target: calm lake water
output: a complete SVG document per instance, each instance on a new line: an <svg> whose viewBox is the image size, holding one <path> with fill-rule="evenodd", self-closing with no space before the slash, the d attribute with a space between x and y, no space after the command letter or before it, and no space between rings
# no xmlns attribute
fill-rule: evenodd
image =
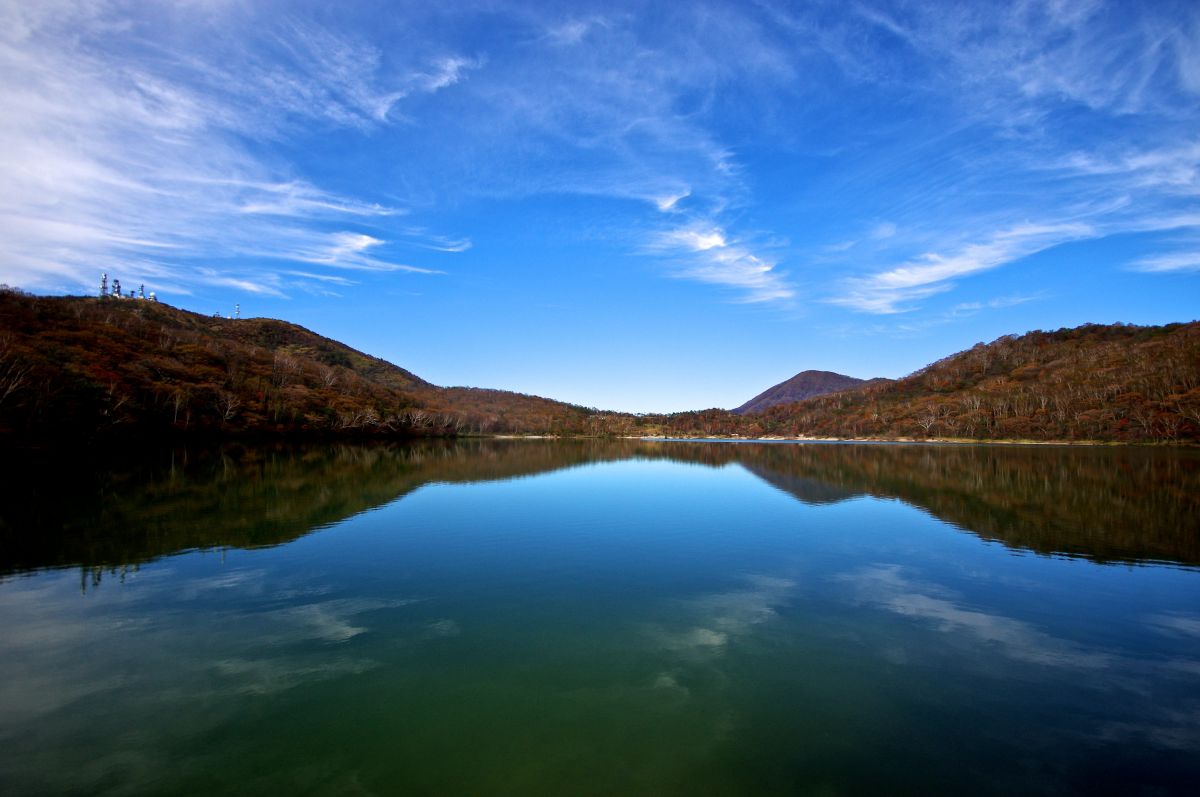
<svg viewBox="0 0 1200 797"><path fill-rule="evenodd" d="M1194 794L1200 770L1200 457L1189 451L894 445L480 441L410 446L165 452L126 465L62 460L9 463L0 530L0 794L23 794L732 794Z"/></svg>

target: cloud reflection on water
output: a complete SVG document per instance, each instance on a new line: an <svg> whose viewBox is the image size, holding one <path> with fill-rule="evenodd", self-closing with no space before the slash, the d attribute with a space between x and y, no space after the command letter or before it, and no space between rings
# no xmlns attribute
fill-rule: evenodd
<svg viewBox="0 0 1200 797"><path fill-rule="evenodd" d="M1013 660L1041 665L1089 670L1104 669L1113 661L1110 655L1089 650L1041 631L1031 624L1002 615L962 607L946 589L909 578L900 565L876 564L840 575L835 579L849 585L857 602L875 606L901 616L931 623L938 631L965 636Z"/></svg>
<svg viewBox="0 0 1200 797"><path fill-rule="evenodd" d="M661 649L685 653L701 653L718 651L735 639L775 616L777 606L785 600L796 582L785 578L758 574L742 576L749 588L710 593L680 602L677 608L679 617L673 624L688 626L682 629L666 627L655 627L652 633Z"/></svg>
<svg viewBox="0 0 1200 797"><path fill-rule="evenodd" d="M267 694L315 682L364 673L381 665L372 659L350 655L330 656L311 645L343 645L377 627L364 615L407 607L418 599L335 598L281 606L283 602L330 592L331 587L298 588L277 577L274 584L265 570L239 568L178 582L165 578L144 578L121 589L94 593L81 603L73 574L10 581L0 595L0 627L7 629L0 652L0 737L16 733L29 722L55 715L70 723L69 709L80 701L156 687L157 673L171 671L174 682L158 696L185 700L226 690L246 694ZM422 639L459 634L458 623L444 618L428 626ZM153 618L144 614L148 607L155 607Z"/></svg>

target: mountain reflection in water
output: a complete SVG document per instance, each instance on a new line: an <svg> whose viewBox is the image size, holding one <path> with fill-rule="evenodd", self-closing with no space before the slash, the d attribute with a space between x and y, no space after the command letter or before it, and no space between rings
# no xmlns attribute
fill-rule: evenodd
<svg viewBox="0 0 1200 797"><path fill-rule="evenodd" d="M1200 455L1193 451L1158 449L922 445L666 442L631 440L471 440L425 442L403 446L231 447L219 450L158 452L135 461L93 461L46 455L9 463L4 474L9 499L0 505L0 574L73 566L83 568L85 583L156 558L194 549L254 548L281 544L403 497L426 484L507 480L589 464L630 459L661 459L713 467L738 466L807 505L833 504L863 495L905 501L958 528L1019 550L1084 557L1103 562L1165 562L1188 566L1200 565Z"/></svg>

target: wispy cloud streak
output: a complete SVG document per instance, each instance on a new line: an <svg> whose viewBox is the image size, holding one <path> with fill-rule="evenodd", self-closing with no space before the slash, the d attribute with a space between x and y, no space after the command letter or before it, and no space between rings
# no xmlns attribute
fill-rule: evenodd
<svg viewBox="0 0 1200 797"><path fill-rule="evenodd" d="M1200 251L1186 251L1169 254L1159 255L1138 259L1131 264L1134 270L1150 273L1165 273L1200 272Z"/></svg>
<svg viewBox="0 0 1200 797"><path fill-rule="evenodd" d="M448 255L472 248L471 230L434 232L414 217L431 210L448 219L495 211L495 228L514 224L513 204L537 196L591 202L587 235L633 254L661 259L665 272L753 303L785 306L810 297L857 312L895 314L935 305L938 313L963 302L954 292L970 278L1073 241L1142 232L1146 250L1103 268L1190 275L1187 247L1161 237L1200 231L1200 9L1193 3L1144 4L1130 9L1097 0L949 6L870 0L792 4L767 0L751 4L696 2L648 13L636 4L499 4L398 8L385 20L319 13L303 1L271 14L252 4L9 3L0 8L0 269L4 280L37 289L91 288L101 269L185 291L216 283L273 293L336 283L306 274L428 273Z"/></svg>
<svg viewBox="0 0 1200 797"><path fill-rule="evenodd" d="M1200 193L1200 67L1200 8L1184 2L1130 7L1098 0L1067 4L1044 0L997 6L939 6L863 0L849 14L831 15L820 2L801 9L770 5L782 25L813 40L853 90L878 90L890 100L912 101L930 127L919 132L911 125L877 144L879 149L843 179L888 197L895 235L882 238L864 232L848 245L844 234L813 247L810 262L841 278L830 280L828 302L864 313L892 314L917 310L954 291L960 279L995 269L1064 243L1128 234L1200 229L1190 208ZM1188 272L1188 258L1171 242L1146 235L1142 244L1167 250L1138 259L1132 267L1147 274ZM1126 264L1101 261L1094 267L1118 270Z"/></svg>
<svg viewBox="0 0 1200 797"><path fill-rule="evenodd" d="M1091 236L1095 232L1090 225L1076 222L1056 224L1024 224L998 232L986 241L968 244L948 254L930 253L894 268L868 277L850 279L846 293L829 300L833 303L872 313L887 314L901 312L916 301L949 290L952 286L952 280L995 268L1063 243Z"/></svg>
<svg viewBox="0 0 1200 797"><path fill-rule="evenodd" d="M657 235L649 249L673 256L679 264L677 276L726 287L738 291L743 302L773 302L791 299L796 294L784 274L776 270L776 264L754 253L745 245L727 238L725 231L716 227L693 226L666 231Z"/></svg>
<svg viewBox="0 0 1200 797"><path fill-rule="evenodd" d="M66 4L55 8L6 6L0 37L0 104L7 109L0 121L0 249L4 281L33 289L91 289L100 270L155 284L160 292L187 293L207 284L272 295L286 294L289 285L308 280L303 272L277 268L270 263L292 261L336 269L433 273L378 253L392 248L384 237L403 209L327 190L253 154L243 141L284 139L297 116L352 127L386 123L393 105L409 94L434 92L460 81L469 64L463 59L443 59L390 82L379 76L378 51L328 33L288 24L273 32L270 45L309 65L304 69L269 68L250 51L224 61L192 51L168 54L155 45L139 50L138 21L109 15L105 8ZM404 238L457 252L436 237L429 241L408 232Z"/></svg>

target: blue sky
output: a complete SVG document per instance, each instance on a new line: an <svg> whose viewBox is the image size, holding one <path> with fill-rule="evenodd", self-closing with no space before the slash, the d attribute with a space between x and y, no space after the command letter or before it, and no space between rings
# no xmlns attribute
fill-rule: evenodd
<svg viewBox="0 0 1200 797"><path fill-rule="evenodd" d="M189 310L284 318L396 363L437 384L498 387L611 409L652 412L735 405L804 368L828 369L862 377L904 375L940 357L1004 334L1098 322L1159 323L1194 319L1200 298L1200 4L1071 2L938 3L876 2L513 3L19 2L0 3L0 281L39 293L93 293L102 271Z"/></svg>

